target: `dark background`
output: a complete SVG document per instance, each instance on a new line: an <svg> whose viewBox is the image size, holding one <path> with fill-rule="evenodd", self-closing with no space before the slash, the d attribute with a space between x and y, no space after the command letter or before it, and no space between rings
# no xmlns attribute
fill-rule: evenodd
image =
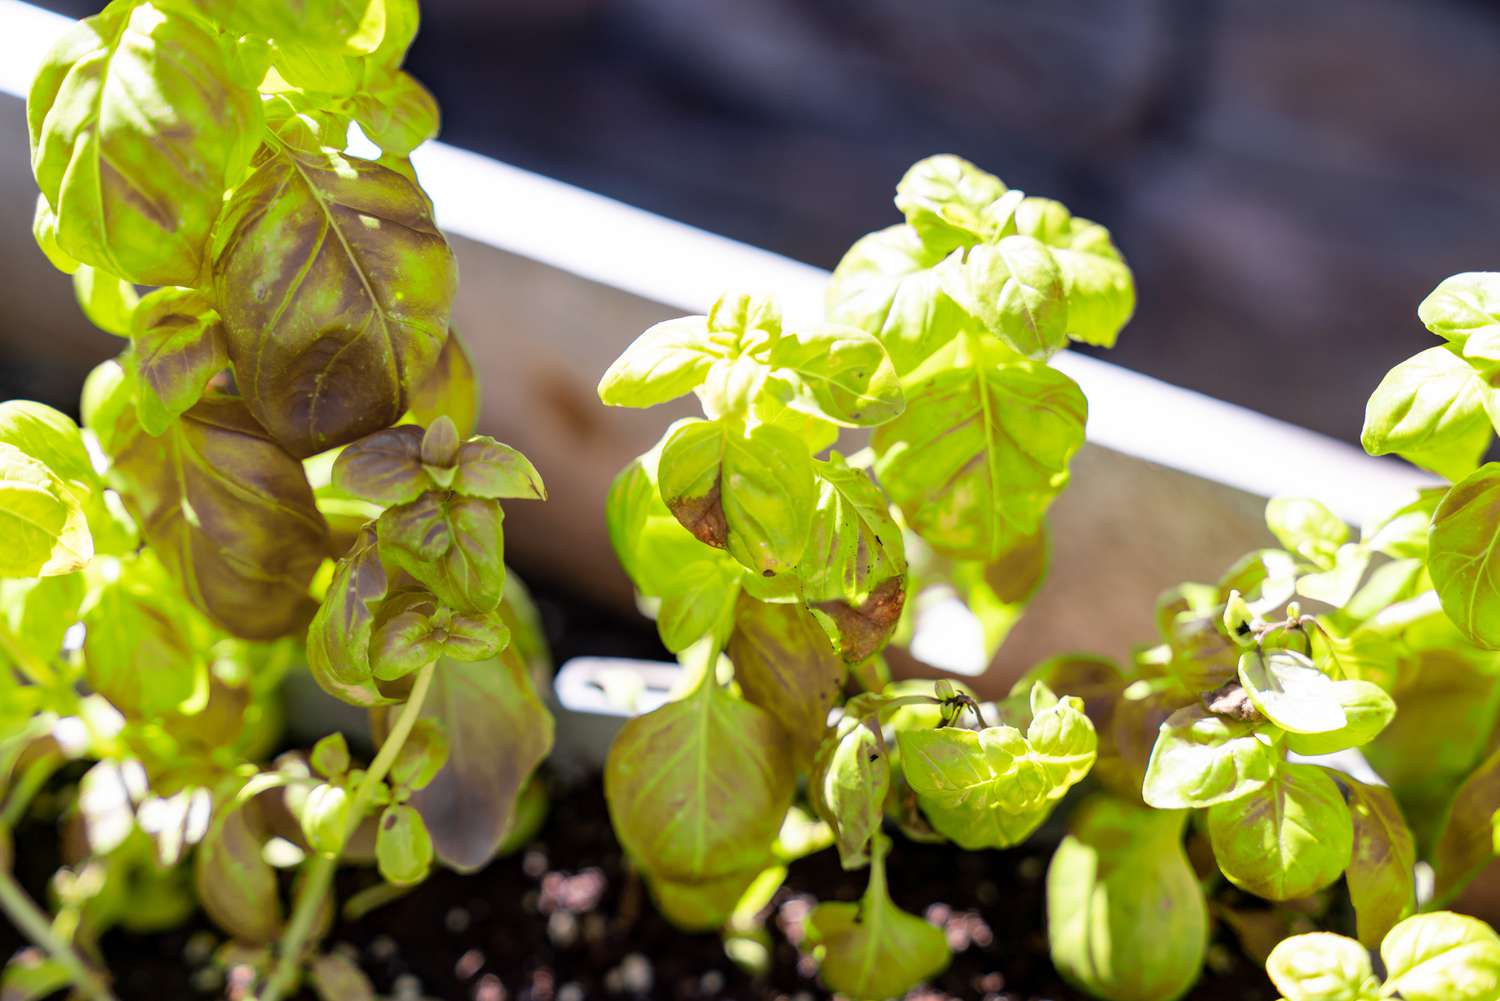
<svg viewBox="0 0 1500 1001"><path fill-rule="evenodd" d="M817 265L831 267L856 236L895 221L892 187L910 162L935 151L960 153L1028 192L1052 196L1111 228L1137 275L1140 306L1112 361L1354 441L1367 396L1390 365L1432 343L1414 317L1417 302L1452 272L1500 267L1500 4L1463 0L625 0L426 0L424 25L408 65L444 106L447 141ZM50 5L75 15L92 12L96 0L64 0ZM60 404L71 406L77 383L71 378Z"/></svg>

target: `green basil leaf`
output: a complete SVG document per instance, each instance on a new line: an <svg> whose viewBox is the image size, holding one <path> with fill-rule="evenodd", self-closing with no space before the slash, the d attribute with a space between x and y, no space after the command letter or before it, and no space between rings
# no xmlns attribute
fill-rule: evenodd
<svg viewBox="0 0 1500 1001"><path fill-rule="evenodd" d="M795 768L781 728L768 713L725 692L709 677L698 692L625 723L611 748L605 766L605 790L614 829L630 856L656 876L679 881L711 880L762 866L781 825L795 788Z"/></svg>
<svg viewBox="0 0 1500 1001"><path fill-rule="evenodd" d="M79 620L79 611L85 599L85 573L74 573L58 576L24 579L0 579L0 625L9 633L10 639L27 653L45 662L51 662L61 652L67 630ZM7 654L0 649L0 663L9 661Z"/></svg>
<svg viewBox="0 0 1500 1001"><path fill-rule="evenodd" d="M1145 803L1159 809L1187 809L1208 807L1245 797L1265 786L1276 773L1277 752L1270 736L1258 724L1217 716L1198 704L1175 711L1161 726L1146 772L1142 793Z"/></svg>
<svg viewBox="0 0 1500 1001"><path fill-rule="evenodd" d="M442 416L447 416L453 421L460 436L466 438L475 433L482 402L473 362L467 348L456 330L451 328L436 361L426 374L410 387L408 405L418 425L429 426Z"/></svg>
<svg viewBox="0 0 1500 1001"><path fill-rule="evenodd" d="M711 337L706 316L690 316L658 323L641 334L610 366L598 385L598 394L602 402L611 406L648 407L664 403L690 392L702 384L714 362L729 357L726 347Z"/></svg>
<svg viewBox="0 0 1500 1001"><path fill-rule="evenodd" d="M408 73L398 71L382 79L375 85L362 88L356 92L353 102L354 117L367 137L386 153L405 157L423 143L437 136L439 129L440 112L435 97Z"/></svg>
<svg viewBox="0 0 1500 1001"><path fill-rule="evenodd" d="M429 202L417 186L387 167L327 151L314 154L282 147L266 154L228 202L214 233L213 285L239 387L256 416L291 453L302 458L395 423L406 409L408 392L433 366L445 341L457 277L452 251L434 224Z"/></svg>
<svg viewBox="0 0 1500 1001"><path fill-rule="evenodd" d="M1500 360L1500 274L1489 272L1468 272L1446 278L1419 305L1418 316L1427 328L1459 349L1464 357L1488 363Z"/></svg>
<svg viewBox="0 0 1500 1001"><path fill-rule="evenodd" d="M1389 930L1400 921L1414 913L1416 905L1415 875L1416 849L1414 839L1394 795L1387 787L1369 785L1341 775L1337 778L1347 790L1353 826L1354 842L1352 859L1345 876L1356 914L1359 940L1367 948L1376 948Z"/></svg>
<svg viewBox="0 0 1500 1001"><path fill-rule="evenodd" d="M60 249L57 243L57 232L58 222L56 214L44 195L38 193L33 221L33 236L39 247L54 267L66 274L73 274L81 267L80 263Z"/></svg>
<svg viewBox="0 0 1500 1001"><path fill-rule="evenodd" d="M1255 708L1279 727L1291 733L1326 734L1344 729L1349 721L1333 688L1333 682L1305 655L1289 649L1249 650L1239 660L1238 677Z"/></svg>
<svg viewBox="0 0 1500 1001"><path fill-rule="evenodd" d="M127 716L145 720L183 709L187 703L207 698L208 665L193 640L190 611L186 614L167 574L157 561L144 554L122 561L113 580L100 589L84 619L85 629L84 654L88 684Z"/></svg>
<svg viewBox="0 0 1500 1001"><path fill-rule="evenodd" d="M7 544L0 551L0 577L47 577L71 573L85 566L93 558L93 544L83 506L77 494L45 465L10 444L0 442L0 523Z"/></svg>
<svg viewBox="0 0 1500 1001"><path fill-rule="evenodd" d="M347 791L340 786L321 782L308 792L306 798L302 803L298 818L302 832L313 851L321 854L336 855L343 850L350 814L350 803Z"/></svg>
<svg viewBox="0 0 1500 1001"><path fill-rule="evenodd" d="M884 742L880 735L878 720L847 714L822 738L809 780L808 793L813 810L832 829L841 864L845 871L860 868L869 863L871 842L879 833L883 822L885 801L891 785L891 766Z"/></svg>
<svg viewBox="0 0 1500 1001"><path fill-rule="evenodd" d="M437 857L447 866L462 872L476 872L495 857L515 821L517 802L526 782L553 747L554 718L538 695L525 661L513 645L491 659L466 663L444 659L439 665L420 714L440 724L447 737L447 758L433 780L412 793L410 804L421 814L432 837ZM385 734L390 722L389 710L378 710L373 721L376 735Z"/></svg>
<svg viewBox="0 0 1500 1001"><path fill-rule="evenodd" d="M1288 749L1302 755L1321 755L1367 744L1389 725L1396 713L1396 703L1379 685L1363 680L1332 681L1330 693L1343 710L1347 723L1339 729L1316 734L1288 733L1286 739Z"/></svg>
<svg viewBox="0 0 1500 1001"><path fill-rule="evenodd" d="M1042 242L1027 236L1005 236L997 242L974 247L960 258L957 253L940 267L944 291L988 331L1023 356L1044 360L1067 345L1068 305L1063 277L1051 252Z"/></svg>
<svg viewBox="0 0 1500 1001"><path fill-rule="evenodd" d="M79 265L73 274L75 295L80 307L91 323L108 333L123 337L129 335L132 322L132 315L140 300L134 285L104 270L88 265Z"/></svg>
<svg viewBox="0 0 1500 1001"><path fill-rule="evenodd" d="M438 775L448 760L450 749L445 722L437 716L422 716L416 722L391 767L390 780L394 785L415 791L426 788Z"/></svg>
<svg viewBox="0 0 1500 1001"><path fill-rule="evenodd" d="M659 487L662 499L679 521L701 541L725 549L745 568L769 576L796 569L806 547L817 496L810 457L803 443L789 432L770 426L760 425L743 436L715 421L698 421L682 424L662 448L659 471Z"/></svg>
<svg viewBox="0 0 1500 1001"><path fill-rule="evenodd" d="M45 466L59 478L83 493L94 492L99 482L78 427L68 416L48 406L27 400L10 400L0 403L0 443L11 445Z"/></svg>
<svg viewBox="0 0 1500 1001"><path fill-rule="evenodd" d="M835 268L827 290L828 320L862 329L876 337L886 349L897 372L905 376L961 332L976 327L976 322L943 289L942 275L937 269L949 252L928 247L909 225L896 225L858 239Z"/></svg>
<svg viewBox="0 0 1500 1001"><path fill-rule="evenodd" d="M805 602L833 623L829 635L845 660L858 661L868 658L884 646L899 622L905 596L906 557L903 534L883 494L864 471L850 466L836 451L826 461L814 460L812 465L818 492L806 553L811 555L798 569Z"/></svg>
<svg viewBox="0 0 1500 1001"><path fill-rule="evenodd" d="M1208 942L1208 914L1203 892L1182 845L1183 812L1151 810L1105 794L1090 796L1072 816L1069 832L1054 854L1047 875L1047 926L1052 961L1066 979L1094 995L1114 1001L1172 1001L1186 993L1200 975Z"/></svg>
<svg viewBox="0 0 1500 1001"><path fill-rule="evenodd" d="M709 932L721 930L730 919L743 895L764 869L762 864L741 871L706 880L675 880L647 874L648 885L660 912L679 929L689 932Z"/></svg>
<svg viewBox="0 0 1500 1001"><path fill-rule="evenodd" d="M112 7L71 27L47 56L33 83L27 105L34 167L39 187L57 214L57 244L67 255L139 285L196 285L203 273L211 227L219 214L225 191L237 184L260 137L260 106L253 91L236 86L221 41L188 17L143 4Z"/></svg>
<svg viewBox="0 0 1500 1001"><path fill-rule="evenodd" d="M1500 519L1495 512L1500 489L1500 463L1487 463L1450 489L1434 513L1429 541L1428 568L1445 612L1453 623L1473 642L1489 648L1500 647L1500 567L1492 564L1491 557L1500 538Z"/></svg>
<svg viewBox="0 0 1500 1001"><path fill-rule="evenodd" d="M1268 502L1265 514L1267 525L1283 547L1322 567L1331 566L1340 547L1349 539L1349 527L1318 501L1309 498L1291 497L1277 497Z"/></svg>
<svg viewBox="0 0 1500 1001"><path fill-rule="evenodd" d="M309 762L315 770L326 778L337 779L348 771L351 761L346 739L341 732L336 731L320 739L313 747L309 755Z"/></svg>
<svg viewBox="0 0 1500 1001"><path fill-rule="evenodd" d="M1288 1001L1376 1001L1380 996L1380 982L1373 974L1369 954L1364 946L1343 936L1329 933L1313 933L1294 936L1279 943L1267 959L1266 965L1268 976Z"/></svg>
<svg viewBox="0 0 1500 1001"><path fill-rule="evenodd" d="M735 606L734 627L727 651L734 665L735 676L747 700L770 713L785 728L787 740L793 745L799 765L810 761L822 741L829 713L841 694L847 668L810 612L798 603L766 603L741 593Z"/></svg>
<svg viewBox="0 0 1500 1001"><path fill-rule="evenodd" d="M830 989L855 1001L876 1001L905 996L910 989L944 971L952 957L943 929L897 907L886 889L881 847L877 847L868 888L859 903L820 903L806 918L804 946L819 959L819 977Z"/></svg>
<svg viewBox="0 0 1500 1001"><path fill-rule="evenodd" d="M458 450L456 471L452 486L453 491L467 496L494 499L512 498L546 500L546 489L539 474L530 461L520 452L487 436L477 436L462 443Z"/></svg>
<svg viewBox="0 0 1500 1001"><path fill-rule="evenodd" d="M1413 916L1395 927L1381 945L1381 955L1387 970L1386 992L1397 991L1405 1001L1485 1001L1500 994L1500 937L1485 923L1474 918L1449 912L1437 912Z"/></svg>
<svg viewBox="0 0 1500 1001"><path fill-rule="evenodd" d="M166 288L152 292L142 299L132 315L129 332L132 342L130 357L137 376L135 396L139 421L148 434L159 437L169 424L200 401L211 379L230 365L221 322L208 299L192 289Z"/></svg>
<svg viewBox="0 0 1500 1001"><path fill-rule="evenodd" d="M443 603L459 611L489 612L500 605L506 572L503 560L503 511L497 501L427 492L413 502L388 509L376 523L382 557L391 565L405 571L429 589Z"/></svg>
<svg viewBox="0 0 1500 1001"><path fill-rule="evenodd" d="M988 239L995 234L997 221L990 208L1009 191L1001 180L959 157L945 154L926 158L913 165L897 184L895 203L924 245L942 252Z"/></svg>
<svg viewBox="0 0 1500 1001"><path fill-rule="evenodd" d="M1340 791L1328 774L1318 766L1283 763L1266 784L1239 798L1213 806L1208 812L1208 829L1215 856L1224 875L1238 887L1267 899L1279 901L1304 897L1335 882L1352 861L1353 838L1350 812Z"/></svg>
<svg viewBox="0 0 1500 1001"><path fill-rule="evenodd" d="M1134 313L1135 293L1133 277L1104 227L1073 215L1059 203L1045 198L1027 197L1015 208L1014 225L1020 235L1033 237L1047 245L1061 274L1068 307L1068 334L1071 339L1102 347L1113 347L1120 331Z"/></svg>
<svg viewBox="0 0 1500 1001"><path fill-rule="evenodd" d="M340 490L378 505L391 506L413 503L434 486L423 467L421 453L423 429L410 425L402 425L369 434L341 450L332 467L332 484Z"/></svg>
<svg viewBox="0 0 1500 1001"><path fill-rule="evenodd" d="M410 885L421 882L429 872L434 858L433 842L420 813L410 805L393 804L386 807L378 820L375 850L379 872L386 881L395 885Z"/></svg>
<svg viewBox="0 0 1500 1001"><path fill-rule="evenodd" d="M767 360L773 367L792 371L811 394L820 415L846 426L873 426L884 422L899 414L904 405L899 378L885 350L875 337L856 327L831 325L784 332L771 348Z"/></svg>
<svg viewBox="0 0 1500 1001"><path fill-rule="evenodd" d="M191 2L201 15L206 15L233 32L251 34L361 55L377 52L385 39L392 8L399 6L391 0L301 0L282 6L233 0L168 0L172 3Z"/></svg>
<svg viewBox="0 0 1500 1001"><path fill-rule="evenodd" d="M1488 409L1493 392L1479 372L1449 347L1435 347L1426 350L1390 369L1368 401L1361 440L1366 451L1373 455L1394 453L1453 482L1470 474L1479 464L1494 434Z"/></svg>
<svg viewBox="0 0 1500 1001"><path fill-rule="evenodd" d="M210 393L155 439L127 412L114 433L112 479L143 534L196 607L228 631L247 639L272 639L304 626L313 611L307 589L324 556L328 529L318 510L301 464L274 442L237 397Z"/></svg>
<svg viewBox="0 0 1500 1001"><path fill-rule="evenodd" d="M370 642L370 660L373 676L379 681L395 681L442 657L467 662L492 658L509 643L509 631L497 609L486 612L458 613L439 605L433 596L423 591L403 591L385 598L377 614Z"/></svg>
<svg viewBox="0 0 1500 1001"><path fill-rule="evenodd" d="M370 645L376 614L387 593L387 575L379 557L376 532L373 525L366 525L351 548L337 563L326 594L309 628L307 643L308 664L314 679L328 693L346 702L360 706L373 706L389 701L375 685L370 659Z"/></svg>

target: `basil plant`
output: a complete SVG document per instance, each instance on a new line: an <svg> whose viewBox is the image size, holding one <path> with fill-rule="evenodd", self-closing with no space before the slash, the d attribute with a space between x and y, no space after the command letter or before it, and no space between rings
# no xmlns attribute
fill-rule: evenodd
<svg viewBox="0 0 1500 1001"><path fill-rule="evenodd" d="M115 924L146 931L177 925L199 905L237 944L262 1001L294 994L329 924L331 878L341 858L375 866L382 880L364 906L423 879L436 861L463 871L483 865L539 815L531 774L551 746L552 722L534 687L546 664L533 609L503 562L503 500L545 498L541 477L521 453L475 431L477 381L450 318L458 270L407 155L438 131L437 104L400 66L419 25L416 0L239 3L232 0L119 0L67 30L36 73L26 108L38 197L34 236L49 260L73 279L81 309L121 347L84 385L81 428L58 410L19 400L0 406L0 792L0 844L59 768L81 761L88 770L64 802L72 849L54 881L50 916L21 890L0 850L0 907L45 957L17 977L99 999L112 997L107 973L92 963L99 937ZM280 739L280 680L304 669L333 697L369 710L378 752L359 763L339 733L268 762ZM374 159L347 153L354 125L379 149ZM286 902L276 867L298 869Z"/></svg>
<svg viewBox="0 0 1500 1001"><path fill-rule="evenodd" d="M913 166L897 190L907 222L857 242L833 276L825 321L791 324L769 298L727 294L705 315L665 321L642 334L603 375L598 395L609 406L651 407L693 393L703 416L680 420L617 477L607 501L610 539L663 640L685 666L681 697L625 725L605 765L606 794L616 833L665 914L687 930L723 929L737 957L754 934L744 926L781 882L791 858L833 844L845 869L869 868L867 891L858 902L823 902L809 916L806 940L829 987L853 998L895 997L946 967L950 954L941 930L897 907L887 891L886 864L899 845L886 829L975 850L1016 845L1034 831L1095 761L1097 737L1081 701L1034 677L1002 705L982 706L952 682L890 684L881 651L895 639L910 638L909 593L954 585L989 628L990 653L1045 569L1042 521L1083 438L1086 404L1078 386L1044 362L1071 339L1110 344L1134 307L1130 274L1101 227L1074 218L1057 203L1028 197L956 157L935 157ZM869 446L846 456L835 448L843 434L869 430Z"/></svg>

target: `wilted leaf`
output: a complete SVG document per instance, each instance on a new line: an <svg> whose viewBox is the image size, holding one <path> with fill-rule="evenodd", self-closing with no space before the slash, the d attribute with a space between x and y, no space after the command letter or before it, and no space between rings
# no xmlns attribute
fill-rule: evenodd
<svg viewBox="0 0 1500 1001"><path fill-rule="evenodd" d="M1353 826L1354 842L1352 859L1345 876L1356 912L1360 943L1373 950L1394 925L1414 912L1416 905L1415 869L1416 851L1414 840L1394 796L1388 788L1370 785L1339 775L1339 780L1347 790Z"/></svg>
<svg viewBox="0 0 1500 1001"><path fill-rule="evenodd" d="M736 678L747 700L770 713L784 728L800 765L809 763L823 738L829 712L840 695L847 668L810 612L797 603L766 603L741 593L735 609L734 628L727 651L734 666Z"/></svg>

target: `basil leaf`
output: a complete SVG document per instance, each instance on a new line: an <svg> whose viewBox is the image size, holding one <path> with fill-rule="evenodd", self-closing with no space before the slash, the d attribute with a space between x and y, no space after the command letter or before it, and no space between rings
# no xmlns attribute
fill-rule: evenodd
<svg viewBox="0 0 1500 1001"><path fill-rule="evenodd" d="M944 291L988 331L1021 355L1042 361L1067 345L1068 305L1062 274L1053 256L1042 242L1027 236L1005 236L994 243L975 246L960 258L957 252L940 266Z"/></svg>
<svg viewBox="0 0 1500 1001"><path fill-rule="evenodd" d="M1208 912L1204 895L1182 845L1183 811L1154 811L1109 795L1093 795L1078 808L1050 864L1047 876L1047 929L1053 963L1068 981L1095 995L1119 1001L1172 1001L1186 993L1200 975L1208 940Z"/></svg>
<svg viewBox="0 0 1500 1001"><path fill-rule="evenodd" d="M262 157L228 202L214 234L213 293L228 336L228 348L240 388L255 415L287 450L300 458L348 442L396 422L407 407L407 393L433 366L446 339L457 276L452 251L434 224L430 204L417 185L384 166L326 151L311 153L280 146Z"/></svg>
<svg viewBox="0 0 1500 1001"><path fill-rule="evenodd" d="M1327 933L1313 933L1294 936L1278 944L1265 962L1271 980L1288 1001L1376 1001L1380 996L1380 983L1373 973L1369 955L1364 946L1343 936Z"/></svg>
<svg viewBox="0 0 1500 1001"><path fill-rule="evenodd" d="M239 182L257 142L261 123L259 103L253 91L235 85L221 42L192 19L148 4L114 6L69 28L45 59L27 99L33 166L40 189L57 213L57 245L72 258L142 285L196 285L203 274L211 228L220 211L225 191Z"/></svg>
<svg viewBox="0 0 1500 1001"><path fill-rule="evenodd" d="M1286 742L1289 749L1301 755L1323 755L1366 744L1383 731L1396 714L1396 702L1378 685L1364 680L1343 680L1331 682L1330 693L1345 713L1346 725L1335 730L1315 734L1287 733Z"/></svg>
<svg viewBox="0 0 1500 1001"><path fill-rule="evenodd" d="M453 421L460 436L466 438L476 432L482 401L472 359L457 331L451 328L435 363L410 389L407 403L415 420L423 426L431 426L440 416L447 416Z"/></svg>
<svg viewBox="0 0 1500 1001"><path fill-rule="evenodd" d="M1104 227L1088 220L1073 216L1062 204L1049 199L1026 196L1014 210L1014 224L1017 233L1037 239L1048 247L1061 275L1067 302L1067 329L1069 338L1096 346L1113 347L1120 331L1134 313L1135 293L1133 277Z"/></svg>
<svg viewBox="0 0 1500 1001"><path fill-rule="evenodd" d="M847 871L869 864L871 840L878 836L883 822L885 801L891 785L891 766L877 720L846 713L823 738L817 752L808 786L808 795L814 812L832 828L841 865Z"/></svg>
<svg viewBox="0 0 1500 1001"><path fill-rule="evenodd" d="M811 394L820 415L846 426L873 426L885 422L900 413L903 403L900 381L885 350L875 337L853 326L823 326L784 332L771 347L767 360L773 367L792 371Z"/></svg>
<svg viewBox="0 0 1500 1001"><path fill-rule="evenodd" d="M0 553L0 577L47 577L71 573L85 566L93 556L93 544L82 503L77 495L45 465L13 446L0 441L0 526L7 541Z"/></svg>
<svg viewBox="0 0 1500 1001"><path fill-rule="evenodd" d="M28 400L11 400L0 403L0 443L11 445L45 466L59 478L83 493L95 492L99 482L78 427L69 417L50 407Z"/></svg>
<svg viewBox="0 0 1500 1001"><path fill-rule="evenodd" d="M1267 525L1283 547L1322 567L1332 566L1339 549L1349 538L1349 527L1318 501L1308 498L1278 497L1270 500L1266 508Z"/></svg>
<svg viewBox="0 0 1500 1001"><path fill-rule="evenodd" d="M659 471L659 490L666 507L701 541L726 550L745 568L769 576L796 569L807 544L816 496L811 460L805 447L792 433L764 424L741 436L717 421L697 421L682 424L662 448Z"/></svg>
<svg viewBox="0 0 1500 1001"><path fill-rule="evenodd" d="M1356 914L1359 941L1372 950L1395 924L1414 913L1416 905L1415 875L1416 849L1414 839L1394 795L1387 787L1369 785L1340 775L1337 780L1346 788L1353 826L1354 843L1352 859L1345 876Z"/></svg>
<svg viewBox="0 0 1500 1001"><path fill-rule="evenodd" d="M432 838L436 856L447 866L462 872L474 872L492 861L515 821L517 800L524 785L553 747L554 718L536 692L533 679L515 646L510 646L493 658L467 663L445 659L438 665L421 717L439 722L447 736L448 758L432 780L412 793L410 803L421 815ZM386 709L377 714L375 733L383 733L390 720Z"/></svg>
<svg viewBox="0 0 1500 1001"><path fill-rule="evenodd" d="M282 930L283 912L279 898L275 870L262 857L263 841L259 833L260 807L255 797L242 798L243 794L219 806L209 830L194 854L194 885L199 902L213 921L240 941L253 944L274 942Z"/></svg>
<svg viewBox="0 0 1500 1001"><path fill-rule="evenodd" d="M505 575L503 556L502 509L497 501L429 492L410 503L387 509L377 520L381 558L418 580L443 602L456 610L482 612L497 608L503 594Z"/></svg>
<svg viewBox="0 0 1500 1001"><path fill-rule="evenodd" d="M100 329L117 336L128 336L132 322L132 315L140 300L134 286L115 275L90 265L79 265L73 274L73 284L78 304L90 322Z"/></svg>
<svg viewBox="0 0 1500 1001"><path fill-rule="evenodd" d="M1500 463L1487 463L1450 489L1434 513L1429 540L1428 568L1443 608L1452 622L1474 643L1490 648L1500 647L1500 566L1492 565L1491 557L1500 539L1500 518L1495 515L1500 488Z"/></svg>
<svg viewBox="0 0 1500 1001"><path fill-rule="evenodd" d="M209 300L191 289L166 288L147 294L133 313L129 332L132 340L130 359L137 376L135 396L139 421L148 434L159 437L168 425L201 399L212 377L230 366L222 326Z"/></svg>
<svg viewBox="0 0 1500 1001"><path fill-rule="evenodd" d="M328 533L301 465L272 440L237 397L210 393L155 439L147 434L131 412L123 413L114 432L112 480L151 546L196 607L228 631L248 639L274 639L304 625L313 611L306 590L324 555Z"/></svg>
<svg viewBox="0 0 1500 1001"><path fill-rule="evenodd" d="M330 584L309 629L307 641L308 664L314 680L329 694L353 705L371 706L390 701L375 685L370 659L370 643L376 614L387 592L387 575L379 557L376 532L373 525L365 525L349 551L336 563Z"/></svg>
<svg viewBox="0 0 1500 1001"><path fill-rule="evenodd" d="M207 663L193 639L193 613L183 607L164 569L146 552L122 561L113 580L100 589L84 619L84 657L89 685L129 718L149 719L184 709L186 703L206 697L209 680Z"/></svg>
<svg viewBox="0 0 1500 1001"><path fill-rule="evenodd" d="M1350 811L1333 780L1318 766L1283 763L1267 783L1239 798L1213 806L1208 812L1208 831L1221 872L1236 886L1267 899L1279 901L1304 897L1335 882L1352 861L1353 838Z"/></svg>
<svg viewBox="0 0 1500 1001"><path fill-rule="evenodd" d="M709 677L694 694L626 722L611 748L605 766L605 792L615 832L631 857L656 876L679 881L706 881L761 867L780 828L795 787L795 768L780 727L768 713L721 690Z"/></svg>
<svg viewBox="0 0 1500 1001"><path fill-rule="evenodd" d="M483 660L493 657L509 643L509 632L497 609L486 612L458 613L439 605L433 596L423 591L403 591L385 598L377 614L370 642L370 663L373 675L379 681L395 681L442 657L465 662Z"/></svg>
<svg viewBox="0 0 1500 1001"><path fill-rule="evenodd" d="M1492 272L1468 272L1446 278L1419 305L1418 316L1427 328L1457 348L1464 357L1486 363L1500 361L1500 275Z"/></svg>
<svg viewBox="0 0 1500 1001"><path fill-rule="evenodd" d="M420 145L438 135L440 113L436 100L415 78L403 71L397 71L381 79L372 86L362 87L353 98L353 115L367 137L385 153L406 157Z"/></svg>
<svg viewBox="0 0 1500 1001"><path fill-rule="evenodd" d="M1371 455L1395 454L1454 482L1470 474L1478 466L1494 434L1488 411L1493 391L1478 371L1449 347L1427 349L1389 370L1368 401L1360 442Z"/></svg>
<svg viewBox="0 0 1500 1001"><path fill-rule="evenodd" d="M1333 681L1321 672L1307 656L1289 649L1249 650L1239 658L1238 677L1255 708L1279 727L1291 733L1326 734L1344 729L1348 721L1333 687Z"/></svg>
<svg viewBox="0 0 1500 1001"><path fill-rule="evenodd" d="M948 253L928 247L909 225L896 225L858 239L835 268L828 287L827 308L829 321L862 329L876 337L886 349L897 372L904 377L964 330L975 328L976 323L943 289L943 276L937 269Z"/></svg>
<svg viewBox="0 0 1500 1001"><path fill-rule="evenodd" d="M714 362L729 357L728 349L710 336L707 317L693 316L670 320L654 325L639 336L611 365L598 385L598 394L602 402L611 406L648 407L664 403L690 392L702 384Z"/></svg>
<svg viewBox="0 0 1500 1001"><path fill-rule="evenodd" d="M766 603L741 593L735 606L734 625L727 652L734 665L736 679L748 701L764 709L782 724L788 741L794 746L799 765L810 761L822 741L829 713L841 694L847 668L810 612L797 603Z"/></svg>
<svg viewBox="0 0 1500 1001"><path fill-rule="evenodd" d="M452 486L453 491L467 496L493 499L512 498L546 500L546 489L539 474L530 461L520 452L487 436L477 436L459 445L457 456L457 466Z"/></svg>
<svg viewBox="0 0 1500 1001"><path fill-rule="evenodd" d="M1500 994L1500 937L1485 923L1474 918L1449 912L1435 912L1411 917L1397 925L1384 940L1380 950L1387 972L1386 991L1398 991L1404 1001L1485 1001Z"/></svg>
<svg viewBox="0 0 1500 1001"><path fill-rule="evenodd" d="M382 878L394 885L410 885L421 882L430 870L434 855L433 842L420 813L412 807L404 804L391 804L384 809L378 821L375 849L377 864Z"/></svg>
<svg viewBox="0 0 1500 1001"><path fill-rule="evenodd" d="M1441 902L1450 900L1495 859L1494 818L1500 809L1500 748L1486 757L1462 782L1448 809L1436 844L1432 851L1431 860L1435 873L1434 900Z"/></svg>
<svg viewBox="0 0 1500 1001"><path fill-rule="evenodd" d="M352 495L378 505L391 506L413 503L434 486L423 467L421 453L423 429L409 424L377 431L364 437L341 450L332 467L332 482L335 487Z"/></svg>
<svg viewBox="0 0 1500 1001"><path fill-rule="evenodd" d="M445 723L440 718L424 716L417 720L391 767L390 781L394 786L413 791L423 789L431 783L447 762L450 750Z"/></svg>
<svg viewBox="0 0 1500 1001"><path fill-rule="evenodd" d="M1068 463L1083 441L1087 404L1075 382L1053 369L1023 361L1003 362L994 350L981 349L961 367L942 367L909 386L905 413L874 431L875 473L912 528L939 552L967 559L994 560L1019 538L1036 533L1053 498L1068 483Z"/></svg>
<svg viewBox="0 0 1500 1001"><path fill-rule="evenodd" d="M1260 789L1273 778L1277 763L1277 753L1271 738L1256 724L1215 715L1199 704L1175 711L1161 726L1146 772L1141 794L1148 805L1160 809L1187 809L1209 807L1241 798Z"/></svg>
<svg viewBox="0 0 1500 1001"><path fill-rule="evenodd" d="M958 156L939 155L922 159L912 166L897 184L895 203L924 245L941 252L988 239L996 233L996 219L988 210L1009 191L1001 180Z"/></svg>
<svg viewBox="0 0 1500 1001"><path fill-rule="evenodd" d="M60 654L68 628L79 620L79 611L84 601L86 592L84 572L57 576L25 579L0 579L0 624L24 651L45 662L50 662ZM10 658L4 651L0 651L0 662L9 662Z"/></svg>

